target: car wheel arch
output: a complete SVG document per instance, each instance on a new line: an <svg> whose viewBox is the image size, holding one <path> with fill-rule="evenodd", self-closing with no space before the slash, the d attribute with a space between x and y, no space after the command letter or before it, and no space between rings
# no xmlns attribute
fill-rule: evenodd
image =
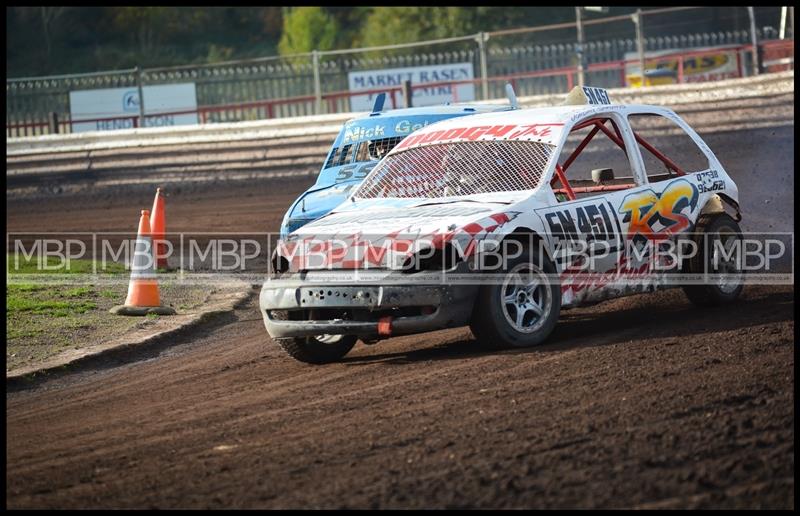
<svg viewBox="0 0 800 516"><path fill-rule="evenodd" d="M548 258L552 260L553 258L546 240L540 233L533 229L525 226L517 226L506 233L503 237L501 243L507 241L517 241L524 245L529 244L531 246L543 244Z"/></svg>
<svg viewBox="0 0 800 516"><path fill-rule="evenodd" d="M720 213L727 213L726 206L733 211L732 218L738 222L742 219L738 203L727 195L719 193L716 193L711 196L701 209L698 216L715 214Z"/></svg>

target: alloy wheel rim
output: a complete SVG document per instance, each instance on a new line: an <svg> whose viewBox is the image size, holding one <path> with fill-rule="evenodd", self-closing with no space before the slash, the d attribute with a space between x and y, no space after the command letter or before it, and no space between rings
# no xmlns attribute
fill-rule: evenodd
<svg viewBox="0 0 800 516"><path fill-rule="evenodd" d="M716 282L718 287L723 293L728 294L732 293L741 285L743 273L738 263L740 256L736 253L732 252L734 244L738 239L736 233L725 233L719 232L718 237L719 241L722 242L722 247L715 245L712 258L712 264L718 277Z"/></svg>
<svg viewBox="0 0 800 516"><path fill-rule="evenodd" d="M539 269L531 264L519 264L506 274L500 291L504 317L511 327L519 333L532 333L538 331L544 323L550 311L552 303L552 297L545 274Z"/></svg>

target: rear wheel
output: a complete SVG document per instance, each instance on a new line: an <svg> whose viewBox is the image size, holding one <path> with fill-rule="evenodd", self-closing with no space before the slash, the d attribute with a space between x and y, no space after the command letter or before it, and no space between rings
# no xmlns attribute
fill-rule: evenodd
<svg viewBox="0 0 800 516"><path fill-rule="evenodd" d="M737 222L726 213L702 215L696 224L694 240L698 247L698 253L687 261L683 271L690 274L712 274L712 278L703 285L686 285L682 287L690 301L700 306L718 305L733 302L742 292L744 281L744 272L741 266L740 253L736 252L736 246L741 246L742 237L741 230Z"/></svg>
<svg viewBox="0 0 800 516"><path fill-rule="evenodd" d="M552 281L556 274L555 266L545 253L533 252L525 250L522 255L507 262L502 277L494 284L480 286L470 326L477 339L482 343L493 348L520 347L530 347L541 343L550 335L556 324L559 316L561 303L561 291L557 282Z"/></svg>
<svg viewBox="0 0 800 516"><path fill-rule="evenodd" d="M334 362L345 356L354 346L357 340L357 336L347 335L326 335L305 337L296 337L276 338L272 339L279 344L284 351L297 360L307 363L320 364ZM283 310L271 310L272 318L280 320L298 319L303 315L303 311L290 312Z"/></svg>

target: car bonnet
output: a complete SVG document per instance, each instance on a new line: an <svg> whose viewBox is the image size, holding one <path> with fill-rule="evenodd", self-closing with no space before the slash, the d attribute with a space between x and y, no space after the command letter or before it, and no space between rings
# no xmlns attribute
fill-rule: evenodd
<svg viewBox="0 0 800 516"><path fill-rule="evenodd" d="M279 246L278 253L288 260L290 271L321 269L351 269L368 267L394 269L400 268L409 255L426 248L440 248L447 244L454 245L462 256L468 256L475 252L477 242L498 231L518 216L508 203L469 201L437 202L404 200L359 210L334 212L291 233Z"/></svg>

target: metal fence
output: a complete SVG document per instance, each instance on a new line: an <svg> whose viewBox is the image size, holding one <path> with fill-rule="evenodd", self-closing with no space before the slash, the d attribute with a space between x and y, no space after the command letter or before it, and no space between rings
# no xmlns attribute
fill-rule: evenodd
<svg viewBox="0 0 800 516"><path fill-rule="evenodd" d="M575 22L541 27L509 30L403 45L313 53L284 57L272 57L214 64L7 80L7 137L46 134L53 131L55 113L58 132L70 132L74 120L70 119L69 91L193 82L196 93L198 122L207 123L253 120L351 111L351 96L358 94L348 90L348 72L468 62L472 64L476 79L461 83L473 83L477 100L504 97L504 83L512 81L519 96L568 91L576 81L577 54L575 40ZM603 87L625 86L625 58L638 50L635 26L629 15L585 21L586 44L582 46L586 83ZM749 75L752 54L745 46L751 44L752 34L744 28L713 32L684 33L679 21L716 8L670 8L643 12L643 31L646 35L649 27L654 34L642 38L642 51L685 50L723 45L740 45L740 74ZM793 40L779 40L778 21L772 12L763 11L755 17L765 22L755 31L758 41L777 40L782 45L776 59L784 59L783 68L793 67ZM376 89L390 92L396 106L400 104L400 87ZM131 114L129 122L134 127L139 124L139 117ZM93 120L104 120L102 112ZM603 39L601 34L617 36Z"/></svg>

